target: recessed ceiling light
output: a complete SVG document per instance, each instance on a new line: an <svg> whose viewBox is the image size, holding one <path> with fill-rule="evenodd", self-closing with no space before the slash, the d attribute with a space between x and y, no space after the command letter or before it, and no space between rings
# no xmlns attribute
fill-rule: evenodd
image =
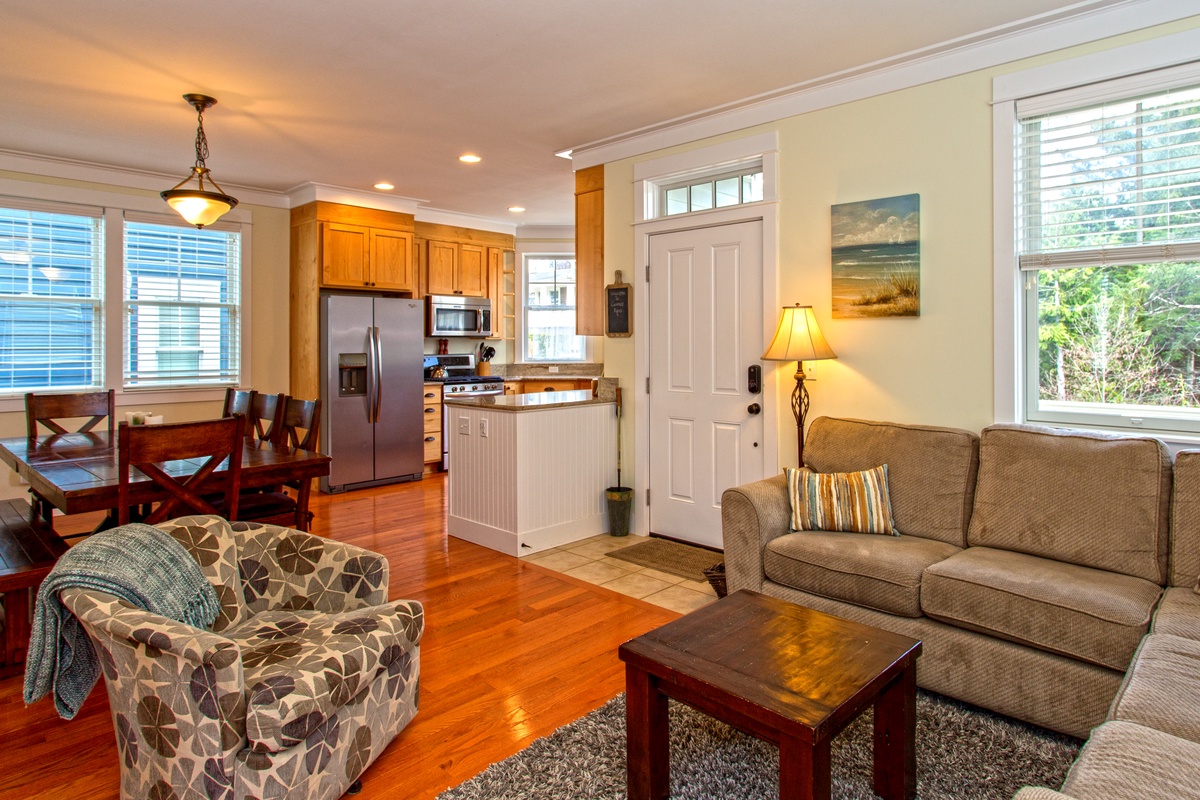
<svg viewBox="0 0 1200 800"><path fill-rule="evenodd" d="M386 182L381 182L374 184L374 188L383 191L390 191L395 188L393 184Z"/></svg>
<svg viewBox="0 0 1200 800"><path fill-rule="evenodd" d="M507 209L511 212L518 213L526 211L525 207L519 206L512 206Z"/></svg>
<svg viewBox="0 0 1200 800"><path fill-rule="evenodd" d="M477 155L468 153L463 155L459 156L459 160L464 163L478 163L482 161L481 157Z"/></svg>

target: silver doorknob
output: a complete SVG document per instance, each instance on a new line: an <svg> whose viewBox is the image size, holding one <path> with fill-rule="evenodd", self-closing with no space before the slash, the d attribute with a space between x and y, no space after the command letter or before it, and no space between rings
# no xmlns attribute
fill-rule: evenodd
<svg viewBox="0 0 1200 800"><path fill-rule="evenodd" d="M758 415L761 411L761 406L757 403L751 403L747 408L748 413L752 415Z"/></svg>

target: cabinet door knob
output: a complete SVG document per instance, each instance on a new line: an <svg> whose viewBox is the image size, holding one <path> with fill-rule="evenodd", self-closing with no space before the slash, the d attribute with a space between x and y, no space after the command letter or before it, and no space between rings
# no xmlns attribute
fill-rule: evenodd
<svg viewBox="0 0 1200 800"><path fill-rule="evenodd" d="M436 394L432 392L430 392L423 395L427 398L432 398L436 396Z"/></svg>
<svg viewBox="0 0 1200 800"><path fill-rule="evenodd" d="M429 414L435 413L437 409L430 407L428 407L424 409L424 413Z"/></svg>
<svg viewBox="0 0 1200 800"><path fill-rule="evenodd" d="M436 437L430 436L431 437L426 437L425 440L427 442L432 442L436 441Z"/></svg>

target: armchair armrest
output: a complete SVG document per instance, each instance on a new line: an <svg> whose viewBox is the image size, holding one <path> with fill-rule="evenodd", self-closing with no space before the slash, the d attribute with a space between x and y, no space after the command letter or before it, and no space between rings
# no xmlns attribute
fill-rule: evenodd
<svg viewBox="0 0 1200 800"><path fill-rule="evenodd" d="M764 581L763 551L768 542L789 532L791 506L787 494L786 476L781 475L726 490L722 497L722 522L727 582L730 593L743 588L761 592Z"/></svg>
<svg viewBox="0 0 1200 800"><path fill-rule="evenodd" d="M386 558L363 548L271 524L235 523L231 526L238 541L238 556L245 600L252 614L279 608L308 608L328 612L348 611L385 604L388 598L389 567Z"/></svg>
<svg viewBox="0 0 1200 800"><path fill-rule="evenodd" d="M226 637L187 625L135 607L105 592L82 589L67 589L60 596L65 606L75 615L92 639L108 688L120 754L127 763L136 762L145 779L143 792L159 777L178 789L177 775L190 775L198 796L206 796L206 781L231 785L235 754L246 745L245 695L242 663L238 646ZM221 758L197 773L190 766L195 760L188 738L219 744Z"/></svg>

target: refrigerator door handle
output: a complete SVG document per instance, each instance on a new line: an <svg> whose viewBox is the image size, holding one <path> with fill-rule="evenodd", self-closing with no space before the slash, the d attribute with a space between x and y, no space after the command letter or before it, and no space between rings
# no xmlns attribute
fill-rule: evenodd
<svg viewBox="0 0 1200 800"><path fill-rule="evenodd" d="M378 422L379 420L382 403L383 385L383 363L382 342L380 338L378 326L371 329L374 342L375 360L375 372L374 417L373 422Z"/></svg>
<svg viewBox="0 0 1200 800"><path fill-rule="evenodd" d="M375 398L378 391L378 354L376 345L375 328L368 327L367 332L367 397L367 422L372 424L376 422L376 407Z"/></svg>

